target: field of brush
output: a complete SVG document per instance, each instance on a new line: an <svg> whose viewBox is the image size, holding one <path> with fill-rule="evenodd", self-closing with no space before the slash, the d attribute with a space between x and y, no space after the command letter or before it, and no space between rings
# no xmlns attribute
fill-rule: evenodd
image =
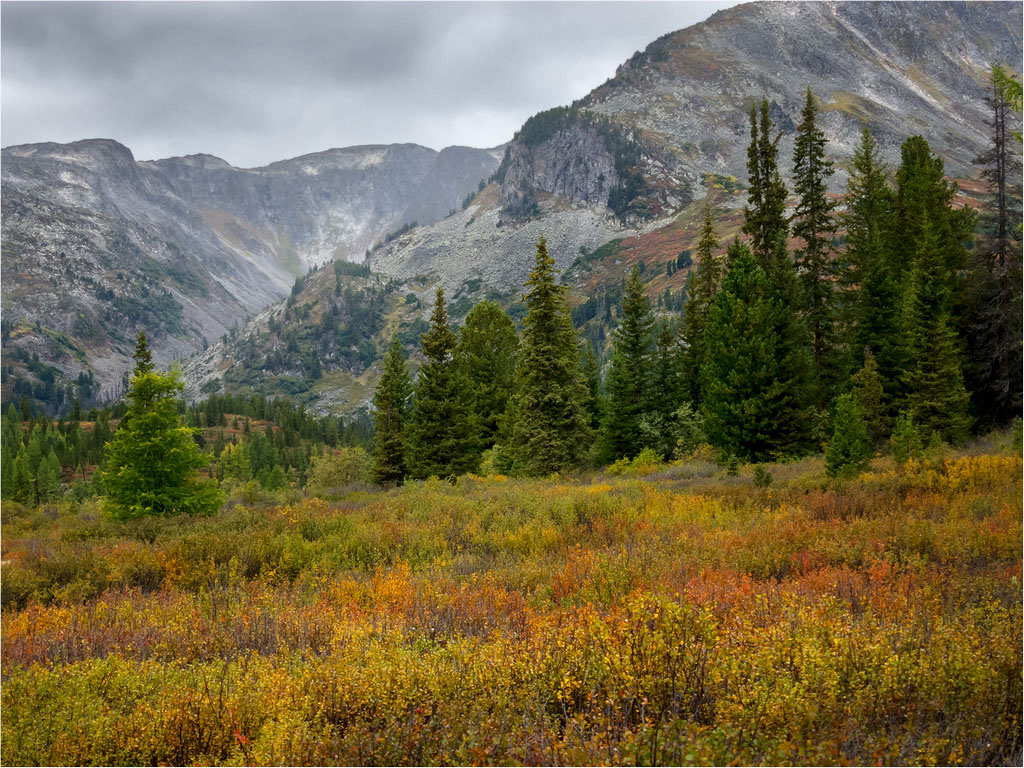
<svg viewBox="0 0 1024 768"><path fill-rule="evenodd" d="M331 500L288 498L231 502L215 517L112 522L91 502L31 509L3 504L2 759L3 764L711 764L1020 764L1022 753L1022 461L1007 441L990 440L966 452L949 452L899 468L878 458L871 472L842 484L826 479L820 459L767 467L772 479L745 466L732 478L708 460L541 481L464 477L455 486L431 480L388 492L354 489Z"/></svg>

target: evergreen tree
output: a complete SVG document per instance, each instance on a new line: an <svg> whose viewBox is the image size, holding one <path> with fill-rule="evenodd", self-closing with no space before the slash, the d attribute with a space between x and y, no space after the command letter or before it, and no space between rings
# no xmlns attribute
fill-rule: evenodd
<svg viewBox="0 0 1024 768"><path fill-rule="evenodd" d="M212 513L220 506L222 499L214 484L195 479L194 472L207 464L193 437L194 430L181 425L177 409L177 397L184 387L177 374L161 375L152 370L144 335L140 334L140 339L136 354L137 366L128 391L129 407L107 449L103 482L107 492L107 509L115 518L126 519L149 515L167 515L179 513L201 514Z"/></svg>
<svg viewBox="0 0 1024 768"><path fill-rule="evenodd" d="M939 243L925 214L918 237L918 249L907 283L903 309L903 334L906 341L906 358L910 363L904 375L907 410L912 420L923 432L926 439L937 436L950 443L958 444L966 437L970 421L967 411L969 396L964 386L955 333L952 328L947 298L949 289L946 270Z"/></svg>
<svg viewBox="0 0 1024 768"><path fill-rule="evenodd" d="M412 392L412 384L408 373L403 346L397 335L393 339L384 360L384 369L374 394L375 424L372 476L374 483L382 484L401 483L408 471L406 456L407 452L407 429L410 413L409 403Z"/></svg>
<svg viewBox="0 0 1024 768"><path fill-rule="evenodd" d="M981 220L983 236L969 263L967 336L970 355L969 380L982 423L1004 425L1020 415L1022 403L1022 321L1020 224L1021 170L1018 154L1010 144L1015 141L1008 127L1013 111L1001 80L1005 75L993 67L992 92L990 96L992 143L990 149L975 161L983 166L982 175L988 186L988 202Z"/></svg>
<svg viewBox="0 0 1024 768"><path fill-rule="evenodd" d="M669 320L662 320L658 324L655 336L655 348L652 359L649 386L651 395L649 406L640 418L640 446L651 449L666 459L673 457L678 439L677 430L677 411L686 403L683 392L682 359L678 343L680 334Z"/></svg>
<svg viewBox="0 0 1024 768"><path fill-rule="evenodd" d="M601 392L601 386L600 367L597 355L592 344L588 341L584 341L583 347L582 362L583 376L588 388L586 404L586 409L589 415L589 425L595 432L599 430L604 410L603 398Z"/></svg>
<svg viewBox="0 0 1024 768"><path fill-rule="evenodd" d="M548 254L543 236L538 242L535 265L525 285L530 291L522 298L528 309L523 322L522 347L517 376L517 391L513 399L514 425L512 429L511 451L516 471L526 475L542 475L579 466L587 455L592 436L586 404L588 393L582 370L577 339L566 297L567 288L556 283L554 261Z"/></svg>
<svg viewBox="0 0 1024 768"><path fill-rule="evenodd" d="M688 295L681 332L682 348L682 359L683 397L698 408L701 401L700 372L705 356L704 332L710 304L719 288L722 276L722 260L716 253L719 249L711 214L710 203L705 207L705 217L697 250L699 261L693 280L687 285Z"/></svg>
<svg viewBox="0 0 1024 768"><path fill-rule="evenodd" d="M902 388L900 377L903 365L900 350L899 305L900 283L897 277L901 270L894 255L892 239L895 197L887 181L887 171L872 134L865 127L854 153L845 200L846 210L842 218L847 234L845 267L839 275L842 289L841 311L847 361L844 370L851 371L858 369L864 348L871 348L888 403L893 402Z"/></svg>
<svg viewBox="0 0 1024 768"><path fill-rule="evenodd" d="M634 268L627 283L623 298L621 319L614 332L612 353L607 385L608 393L607 407L602 426L600 454L603 462L610 462L622 457L632 458L641 450L640 419L654 402L650 386L652 333L653 318L638 267Z"/></svg>
<svg viewBox="0 0 1024 768"><path fill-rule="evenodd" d="M469 386L478 445L483 451L491 447L498 441L500 424L514 390L516 362L519 350L519 341L514 322L494 301L478 302L469 312L460 333L459 354Z"/></svg>
<svg viewBox="0 0 1024 768"><path fill-rule="evenodd" d="M749 178L748 203L744 211L745 220L742 231L751 237L751 250L763 268L768 272L768 264L780 234L788 234L788 226L785 214L787 192L778 169L778 142L781 134L771 137L775 127L769 115L769 103L763 98L760 108L760 121L754 105L750 112L750 143L748 150L747 170Z"/></svg>
<svg viewBox="0 0 1024 768"><path fill-rule="evenodd" d="M429 331L419 337L426 362L420 370L416 386L409 434L407 460L410 475L417 478L457 476L475 470L479 461L479 453L475 445L468 385L457 355L458 339L449 324L442 288L438 287Z"/></svg>
<svg viewBox="0 0 1024 768"><path fill-rule="evenodd" d="M897 187L897 201L894 229L899 245L896 269L912 264L926 237L933 239L928 247L935 259L934 277L944 282L944 294L954 332L959 335L964 307L963 271L966 261L966 244L971 238L977 216L970 207L954 208L952 203L958 191L956 183L945 179L943 161L932 153L926 141L919 135L905 140L901 150L901 164L896 173Z"/></svg>
<svg viewBox="0 0 1024 768"><path fill-rule="evenodd" d="M789 343L797 323L790 308L779 299L764 270L757 262L746 245L735 242L729 249L729 265L722 287L711 304L706 331L707 356L702 368L703 410L708 440L724 452L751 461L758 461L805 452L810 442L810 406L807 395L807 371L806 350L802 345Z"/></svg>
<svg viewBox="0 0 1024 768"><path fill-rule="evenodd" d="M870 348L865 346L863 367L851 377L852 395L863 417L872 445L877 446L883 443L889 435L891 420L888 413L884 388L878 372L878 367Z"/></svg>
<svg viewBox="0 0 1024 768"><path fill-rule="evenodd" d="M831 477L854 477L868 466L871 456L871 449L865 422L854 398L848 393L837 398L834 409L833 420L834 427L832 437L827 446L825 454L826 474Z"/></svg>
<svg viewBox="0 0 1024 768"><path fill-rule="evenodd" d="M38 503L35 487L34 478L28 467L27 459L24 451L18 453L13 463L11 486L11 498L23 504L33 504Z"/></svg>
<svg viewBox="0 0 1024 768"><path fill-rule="evenodd" d="M135 373L150 373L154 371L154 366L152 358L152 353L145 332L140 330L137 336L137 342L133 357L135 361Z"/></svg>
<svg viewBox="0 0 1024 768"><path fill-rule="evenodd" d="M794 185L798 200L792 221L792 234L804 242L803 248L796 251L796 263L802 284L801 313L811 337L818 410L822 410L829 390L836 382L828 357L832 349L832 329L834 317L833 274L830 250L835 227L830 214L836 205L827 198L827 182L833 171L832 162L825 157L826 138L824 132L817 124L817 105L809 87L794 146Z"/></svg>

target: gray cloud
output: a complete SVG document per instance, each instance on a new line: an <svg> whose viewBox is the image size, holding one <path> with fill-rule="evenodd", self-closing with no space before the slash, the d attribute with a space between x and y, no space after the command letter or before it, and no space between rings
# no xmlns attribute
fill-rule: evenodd
<svg viewBox="0 0 1024 768"><path fill-rule="evenodd" d="M577 99L613 75L618 64L662 34L696 23L730 2L516 2L512 3L172 2L81 3L3 2L2 15L0 138L2 145L99 137L115 138L129 146L140 160L207 151L240 166L253 166L331 147L370 143L413 142L437 148L452 144L492 146L505 142L530 114Z"/></svg>

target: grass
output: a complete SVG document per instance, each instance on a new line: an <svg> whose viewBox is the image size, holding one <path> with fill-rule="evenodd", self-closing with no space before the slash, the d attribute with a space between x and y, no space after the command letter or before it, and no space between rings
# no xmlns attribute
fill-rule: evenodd
<svg viewBox="0 0 1024 768"><path fill-rule="evenodd" d="M732 478L701 458L604 474L533 481L465 476L455 486L433 480L386 492L356 487L336 503L306 498L293 491L246 504L234 500L215 517L111 522L91 503L30 509L8 504L3 507L2 760L5 764L235 764L648 763L653 764L792 763L1019 764L1021 757L1021 458L993 441L977 450L897 467L882 459L858 479L840 484L825 479L820 459L771 466L772 486L755 487L750 466Z"/></svg>

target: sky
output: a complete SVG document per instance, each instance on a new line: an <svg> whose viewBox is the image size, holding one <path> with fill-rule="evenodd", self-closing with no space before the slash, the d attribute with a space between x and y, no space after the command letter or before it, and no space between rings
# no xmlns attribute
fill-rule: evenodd
<svg viewBox="0 0 1024 768"><path fill-rule="evenodd" d="M243 168L331 148L410 141L437 149L451 145L491 147L504 143L531 114L578 99L615 74L617 66L661 35L696 23L734 2L62 2L4 2L0 7L0 145L110 137L128 146L139 160L205 152Z"/></svg>

